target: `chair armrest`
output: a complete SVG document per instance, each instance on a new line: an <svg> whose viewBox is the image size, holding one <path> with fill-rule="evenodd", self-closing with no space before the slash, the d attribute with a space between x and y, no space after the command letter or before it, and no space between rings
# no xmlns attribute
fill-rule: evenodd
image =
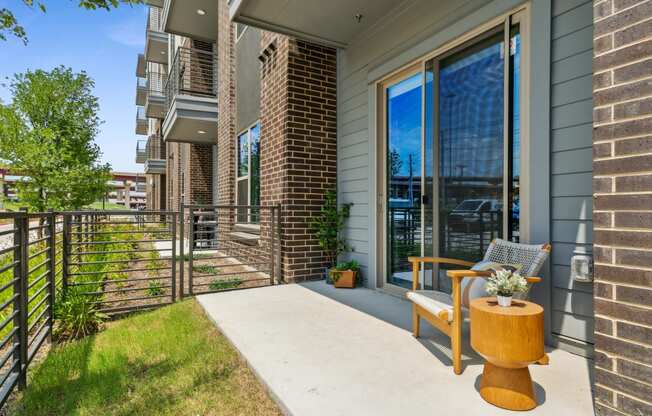
<svg viewBox="0 0 652 416"><path fill-rule="evenodd" d="M420 257L412 256L408 257L408 261L412 264L413 276L413 283L412 288L415 292L418 288L419 282L418 282L420 266L425 263L450 264L460 266L472 267L475 263L470 262L462 260L445 258L435 257Z"/></svg>
<svg viewBox="0 0 652 416"><path fill-rule="evenodd" d="M471 267L475 265L475 263L467 261L456 259L445 258L437 257L408 257L408 261L412 263L426 263L449 264L462 266Z"/></svg>
<svg viewBox="0 0 652 416"><path fill-rule="evenodd" d="M476 278L481 277L485 278L490 277L493 272L491 271L485 271L463 270L447 270L447 276L453 279L461 279L465 277ZM539 277L524 277L528 283L536 283L541 282L542 279Z"/></svg>

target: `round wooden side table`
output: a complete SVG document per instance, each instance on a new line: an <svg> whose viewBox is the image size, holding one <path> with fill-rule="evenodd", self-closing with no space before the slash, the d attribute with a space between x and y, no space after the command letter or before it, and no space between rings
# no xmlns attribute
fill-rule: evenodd
<svg viewBox="0 0 652 416"><path fill-rule="evenodd" d="M480 385L480 394L484 400L499 407L514 410L528 410L536 407L536 399L533 385L528 366L544 356L544 316L542 307L532 302L517 300L513 300L511 307L500 307L493 296L473 299L470 304L471 347L486 360Z"/></svg>

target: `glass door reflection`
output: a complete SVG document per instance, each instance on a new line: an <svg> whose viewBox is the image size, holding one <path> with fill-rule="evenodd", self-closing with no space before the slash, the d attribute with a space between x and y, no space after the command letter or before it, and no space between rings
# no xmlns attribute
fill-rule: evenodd
<svg viewBox="0 0 652 416"><path fill-rule="evenodd" d="M386 167L386 224L387 270L386 277L388 283L410 289L412 284L411 266L407 259L411 256L422 256L421 174L422 166L422 73L417 73L386 88L386 142L385 147Z"/></svg>

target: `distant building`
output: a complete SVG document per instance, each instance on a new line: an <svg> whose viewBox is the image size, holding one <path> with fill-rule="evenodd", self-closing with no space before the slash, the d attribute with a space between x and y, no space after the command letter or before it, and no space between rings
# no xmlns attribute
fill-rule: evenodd
<svg viewBox="0 0 652 416"><path fill-rule="evenodd" d="M147 204L146 181L145 175L141 173L125 172L112 172L112 178L108 183L111 189L107 195L106 200L113 203L124 206L128 209L134 209L145 208ZM5 168L0 168L0 189L2 193L2 200L19 201L16 184L28 177L14 174Z"/></svg>
<svg viewBox="0 0 652 416"><path fill-rule="evenodd" d="M144 174L128 172L112 172L112 178L109 182L111 189L107 196L107 201L113 203L124 206L128 209L140 209L145 208L147 204L146 181Z"/></svg>

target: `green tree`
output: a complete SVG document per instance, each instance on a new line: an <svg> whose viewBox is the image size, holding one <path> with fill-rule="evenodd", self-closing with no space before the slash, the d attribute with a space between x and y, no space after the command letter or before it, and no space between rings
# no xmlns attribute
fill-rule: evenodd
<svg viewBox="0 0 652 416"><path fill-rule="evenodd" d="M6 8L0 8L0 40L6 40L6 35L10 34L20 39L26 43L28 38L24 27L20 25L13 12ZM120 5L120 3L135 4L143 3L143 0L77 0L80 7L91 10L101 9L110 10ZM42 12L46 11L45 1L39 0L21 0L23 4L31 8L35 7L39 8Z"/></svg>
<svg viewBox="0 0 652 416"><path fill-rule="evenodd" d="M35 211L43 211L49 208L60 210L78 209L102 197L108 190L107 182L110 177L110 166L99 162L101 153L94 141L99 129L98 100L91 93L94 83L84 72L77 74L68 68L58 67L49 72L40 70L15 75L10 87L13 98L11 104L5 105L0 104L0 159L4 160L11 170L27 177L17 185L20 201Z"/></svg>

